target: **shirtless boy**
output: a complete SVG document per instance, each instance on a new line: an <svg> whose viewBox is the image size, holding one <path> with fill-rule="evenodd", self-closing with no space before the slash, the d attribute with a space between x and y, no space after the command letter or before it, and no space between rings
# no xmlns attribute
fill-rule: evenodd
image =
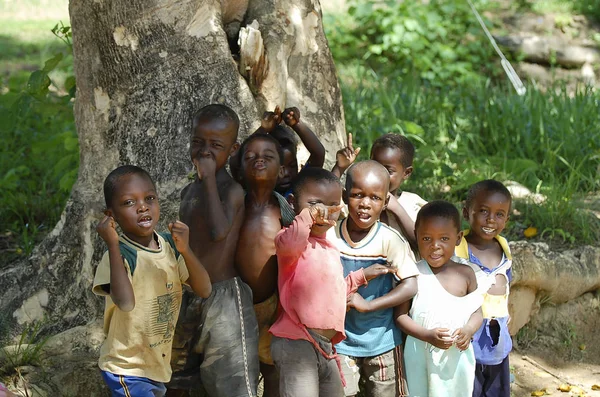
<svg viewBox="0 0 600 397"><path fill-rule="evenodd" d="M199 387L199 379L210 397L227 397L256 396L259 370L258 359L258 328L252 304L252 290L239 277L234 265L234 258L240 230L244 217L244 193L242 187L232 179L224 167L230 157L240 146L236 143L239 125L239 119L234 111L224 105L214 104L203 108L194 116L190 148L191 159L197 171L196 179L182 190L180 209L180 219L190 226L190 247L205 266L213 283L211 296L206 299L199 299L189 295L184 295L180 317L176 331L172 364L174 372L169 389L195 389Z"/></svg>
<svg viewBox="0 0 600 397"><path fill-rule="evenodd" d="M281 147L275 138L265 133L258 132L248 137L242 144L239 153L241 178L247 191L245 202L245 217L241 228L236 255L236 266L242 279L250 286L253 292L254 306L259 326L259 352L260 366L264 381L264 390L263 397L279 396L279 380L270 354L271 334L267 331L276 319L278 302L277 289L277 260L275 254L275 237L283 226L287 226L294 220L295 212L283 197L274 191L277 181L283 170L281 164L283 156Z"/></svg>

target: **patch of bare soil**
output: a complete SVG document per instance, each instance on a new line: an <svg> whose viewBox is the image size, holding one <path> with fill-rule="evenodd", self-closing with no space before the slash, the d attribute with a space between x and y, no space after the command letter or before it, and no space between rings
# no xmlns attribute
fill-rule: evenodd
<svg viewBox="0 0 600 397"><path fill-rule="evenodd" d="M532 392L544 390L553 395L600 396L600 390L593 390L594 384L600 389L600 293L587 293L579 298L561 305L544 305L533 321L522 329L514 339L516 347L510 357L515 381L512 388L512 396L517 397L531 396ZM566 393L556 389L561 385L569 385L577 387Z"/></svg>

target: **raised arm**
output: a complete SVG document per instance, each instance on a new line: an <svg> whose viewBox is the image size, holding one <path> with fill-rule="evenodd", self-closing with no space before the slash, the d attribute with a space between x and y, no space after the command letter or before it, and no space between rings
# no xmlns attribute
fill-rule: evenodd
<svg viewBox="0 0 600 397"><path fill-rule="evenodd" d="M120 251L118 234L115 227L116 223L112 217L107 215L98 225L96 229L101 238L105 241L108 247L110 266L110 280L109 293L112 300L119 309L125 312L133 310L135 306L135 297L132 285Z"/></svg>
<svg viewBox="0 0 600 397"><path fill-rule="evenodd" d="M426 329L414 321L408 314L410 309L411 304L410 300L395 308L394 314L396 325L406 334L442 349L447 349L452 346L453 340L449 333L449 330L445 328Z"/></svg>
<svg viewBox="0 0 600 397"><path fill-rule="evenodd" d="M339 178L340 178L346 170L356 159L361 150L359 146L356 150L353 146L352 135L353 134L349 133L347 139L347 146L336 153L336 163L331 171Z"/></svg>
<svg viewBox="0 0 600 397"><path fill-rule="evenodd" d="M313 223L313 219L310 214L310 210L306 207L296 216L290 226L281 230L275 238L275 243L277 256L282 258L287 257L295 258L299 257L306 247Z"/></svg>
<svg viewBox="0 0 600 397"><path fill-rule="evenodd" d="M189 246L189 229L187 225L179 220L168 225L170 231L177 249L185 261L186 266L188 270L189 276L186 283L191 287L195 294L203 298L208 298L212 291L212 286L209 275L204 267Z"/></svg>
<svg viewBox="0 0 600 397"><path fill-rule="evenodd" d="M244 192L240 185L234 184L222 202L218 191L215 160L209 156L204 156L193 160L200 180L204 183L207 196L207 218L212 241L221 241L227 237L236 219L244 217ZM223 169L218 172L227 172Z"/></svg>
<svg viewBox="0 0 600 397"><path fill-rule="evenodd" d="M318 138L308 126L300 120L300 112L298 108L294 107L291 107L284 110L282 117L286 124L292 128L295 131L310 154L307 165L320 168L323 166L325 158L325 149Z"/></svg>

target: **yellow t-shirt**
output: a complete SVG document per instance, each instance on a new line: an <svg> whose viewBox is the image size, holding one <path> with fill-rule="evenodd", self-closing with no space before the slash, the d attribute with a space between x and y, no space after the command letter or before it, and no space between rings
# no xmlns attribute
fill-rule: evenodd
<svg viewBox="0 0 600 397"><path fill-rule="evenodd" d="M100 350L99 369L119 375L145 377L158 382L168 382L171 377L170 359L173 336L180 309L182 296L182 283L188 279L188 271L183 258L170 244L171 234L157 235L159 250L152 250L138 244L123 235L120 236L120 248L129 277L132 284L135 297L135 308L129 312L124 312L117 308L109 295L110 277L110 265L108 252L105 253L96 271L93 286L93 292L98 295L105 296L104 329L106 338Z"/></svg>

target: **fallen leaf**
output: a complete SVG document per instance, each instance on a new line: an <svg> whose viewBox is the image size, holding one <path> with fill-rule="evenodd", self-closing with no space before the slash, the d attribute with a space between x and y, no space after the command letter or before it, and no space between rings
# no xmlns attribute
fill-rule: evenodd
<svg viewBox="0 0 600 397"><path fill-rule="evenodd" d="M537 228L533 227L529 227L523 231L524 235L526 238L530 238L535 237L538 233L538 232Z"/></svg>
<svg viewBox="0 0 600 397"><path fill-rule="evenodd" d="M584 344L580 344L579 346L579 350L584 351L586 349L586 345Z"/></svg>
<svg viewBox="0 0 600 397"><path fill-rule="evenodd" d="M545 390L537 390L539 391L535 391L531 392L531 396L537 397L546 395L546 394Z"/></svg>
<svg viewBox="0 0 600 397"><path fill-rule="evenodd" d="M558 386L558 390L560 390L562 392L567 392L571 391L571 386L568 384L562 384Z"/></svg>
<svg viewBox="0 0 600 397"><path fill-rule="evenodd" d="M600 385L594 384L593 386L592 384L591 390L596 391L600 391Z"/></svg>

